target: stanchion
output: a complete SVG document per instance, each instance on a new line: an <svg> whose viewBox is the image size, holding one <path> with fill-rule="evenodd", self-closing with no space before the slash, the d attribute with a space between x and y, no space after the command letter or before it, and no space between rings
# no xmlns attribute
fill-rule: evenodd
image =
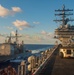
<svg viewBox="0 0 74 75"><path fill-rule="evenodd" d="M18 67L18 75L26 75L26 62L24 61L22 61L20 65Z"/></svg>

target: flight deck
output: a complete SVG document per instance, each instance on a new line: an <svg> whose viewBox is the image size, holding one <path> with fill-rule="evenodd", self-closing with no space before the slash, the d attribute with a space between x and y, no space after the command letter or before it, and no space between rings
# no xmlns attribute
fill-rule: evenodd
<svg viewBox="0 0 74 75"><path fill-rule="evenodd" d="M52 55L46 63L46 64L43 69L42 69L35 75L74 75L74 58L60 58L59 56L59 52L58 47L53 53Z"/></svg>

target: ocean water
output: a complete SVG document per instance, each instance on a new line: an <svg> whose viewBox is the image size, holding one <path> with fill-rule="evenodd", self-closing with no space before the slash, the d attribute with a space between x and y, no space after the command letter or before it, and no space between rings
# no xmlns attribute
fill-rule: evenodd
<svg viewBox="0 0 74 75"><path fill-rule="evenodd" d="M42 51L44 51L48 49L53 48L54 45L50 45L38 44L26 44L24 45L27 50L31 50L32 55L33 54L40 53Z"/></svg>
<svg viewBox="0 0 74 75"><path fill-rule="evenodd" d="M41 44L26 44L24 45L27 50L35 50L46 49L51 48L55 45L51 45Z"/></svg>

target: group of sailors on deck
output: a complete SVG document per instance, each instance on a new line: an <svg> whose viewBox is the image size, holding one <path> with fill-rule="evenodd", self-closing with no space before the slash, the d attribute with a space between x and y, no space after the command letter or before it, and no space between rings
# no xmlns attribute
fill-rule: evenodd
<svg viewBox="0 0 74 75"><path fill-rule="evenodd" d="M13 66L9 66L3 69L0 69L0 75L18 75L15 69L16 68L11 67Z"/></svg>

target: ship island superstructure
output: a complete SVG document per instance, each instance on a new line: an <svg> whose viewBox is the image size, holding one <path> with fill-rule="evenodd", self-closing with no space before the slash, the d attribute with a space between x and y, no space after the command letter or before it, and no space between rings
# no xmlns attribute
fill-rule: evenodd
<svg viewBox="0 0 74 75"><path fill-rule="evenodd" d="M68 18L67 17L71 15L72 15L74 14L69 12L74 10L70 9L66 9L65 6L66 5L63 5L62 9L55 10L55 12L60 12L54 15L57 16L61 16L61 18L62 19L58 20L57 19L53 21L57 22L61 22L60 26L56 29L55 30L56 38L60 40L61 42L60 55L62 57L70 57L68 56L73 57L74 57L74 26L67 23L70 21L74 21L74 19Z"/></svg>

